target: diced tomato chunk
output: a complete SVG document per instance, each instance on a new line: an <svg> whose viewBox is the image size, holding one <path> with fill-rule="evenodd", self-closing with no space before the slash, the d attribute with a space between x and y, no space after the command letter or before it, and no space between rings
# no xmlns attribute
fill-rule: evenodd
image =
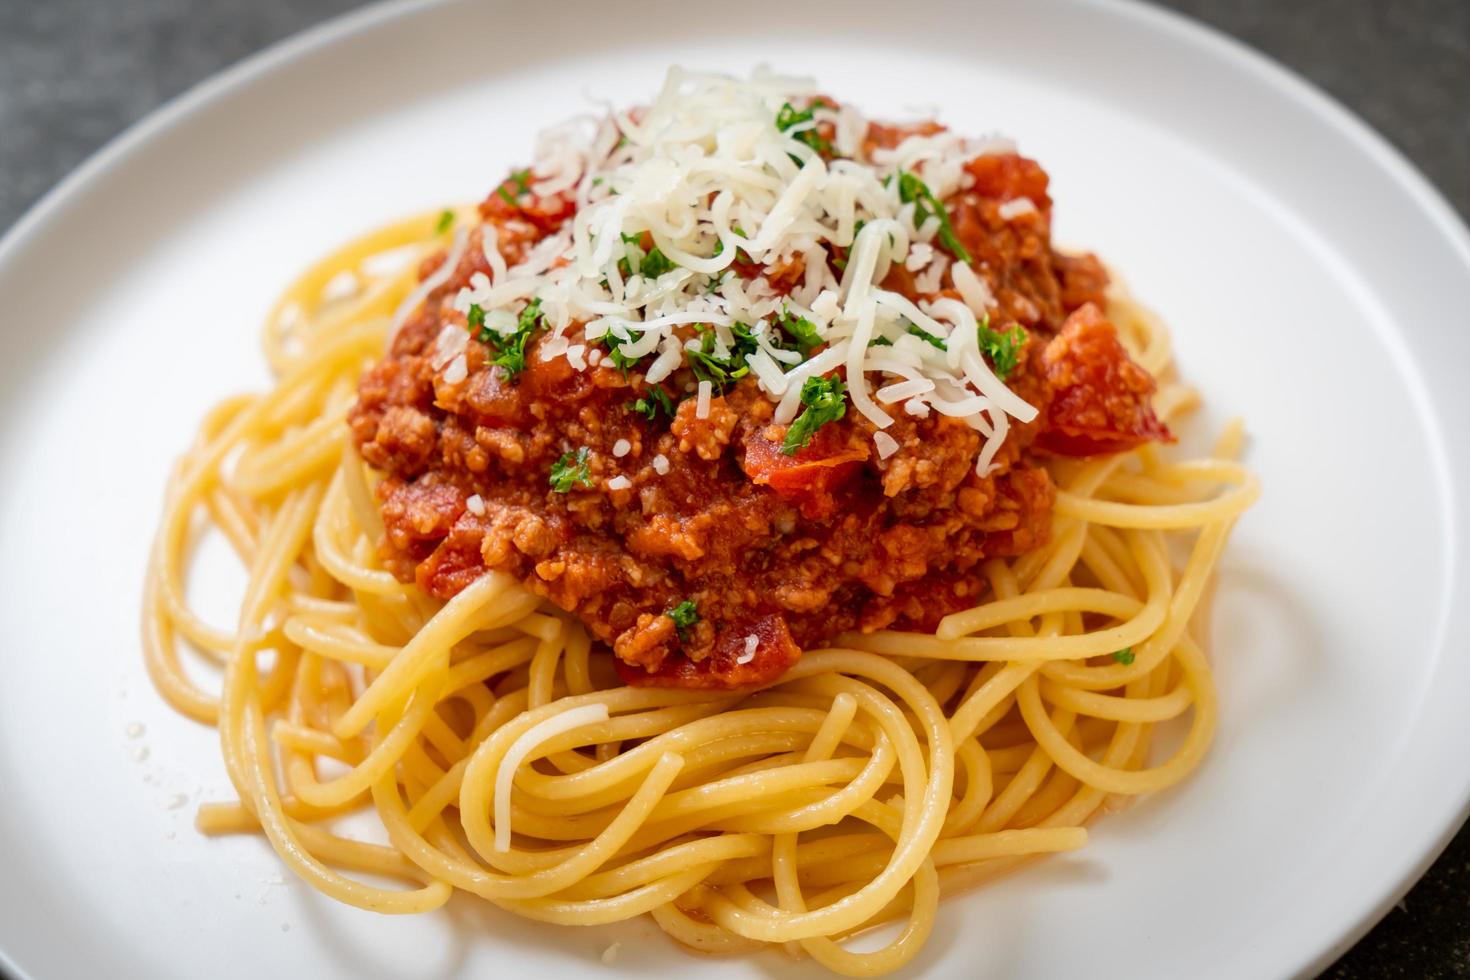
<svg viewBox="0 0 1470 980"><path fill-rule="evenodd" d="M498 224L513 219L520 219L547 233L555 231L576 212L575 198L569 193L541 196L529 191L522 193L514 179L508 178L480 204L479 210L486 220Z"/></svg>
<svg viewBox="0 0 1470 980"><path fill-rule="evenodd" d="M632 686L717 690L732 690L760 686L774 682L800 659L801 651L793 640L783 617L772 613L735 628L726 628L718 638L709 656L696 663L679 654L667 657L656 671L651 673L620 659L614 661L622 681ZM747 652L751 635L756 639L754 650Z"/></svg>
<svg viewBox="0 0 1470 980"><path fill-rule="evenodd" d="M1154 413L1149 400L1157 387L1151 375L1132 360L1118 339L1115 329L1094 304L1086 304L1068 317L1061 330L1042 351L1042 367L1052 393L1043 425L1034 447L1062 456L1090 456L1128 451L1150 440L1173 441L1173 436Z"/></svg>
<svg viewBox="0 0 1470 980"><path fill-rule="evenodd" d="M1048 211L1052 202L1047 193L1049 177L1039 164L1028 158L1012 153L981 155L968 162L964 167L974 179L974 191L983 197L1005 201L1024 197L1029 198L1039 210Z"/></svg>
<svg viewBox="0 0 1470 980"><path fill-rule="evenodd" d="M745 455L741 462L742 468L753 483L767 486L796 504L807 519L818 519L830 516L837 509L834 491L853 475L868 455L867 449L837 441L828 429L819 429L811 443L793 456L784 455L780 445L759 434L754 434L747 440Z"/></svg>

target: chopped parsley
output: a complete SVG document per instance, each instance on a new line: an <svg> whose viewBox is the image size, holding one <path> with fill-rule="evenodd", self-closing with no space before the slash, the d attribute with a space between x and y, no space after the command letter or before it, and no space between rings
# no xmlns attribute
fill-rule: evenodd
<svg viewBox="0 0 1470 980"><path fill-rule="evenodd" d="M648 389L646 394L627 404L629 409L651 421L655 420L661 411L670 418L674 416L676 409L675 404L662 387L655 386Z"/></svg>
<svg viewBox="0 0 1470 980"><path fill-rule="evenodd" d="M530 192L531 169L514 170L496 191L510 205L519 206L519 198ZM514 191L512 191L509 185L514 185Z"/></svg>
<svg viewBox="0 0 1470 980"><path fill-rule="evenodd" d="M915 324L911 323L907 327L907 332L912 335L919 337L931 345L942 351L947 351L947 341L932 334Z"/></svg>
<svg viewBox="0 0 1470 980"><path fill-rule="evenodd" d="M868 342L868 347L887 346L893 346L893 342L890 338L883 336L876 336Z"/></svg>
<svg viewBox="0 0 1470 980"><path fill-rule="evenodd" d="M937 217L940 223L937 238L941 245L955 257L968 264L973 260L955 234L947 211L943 203L936 198L926 184L913 173L900 170L896 173L901 203L915 203L914 227L922 227L931 216Z"/></svg>
<svg viewBox="0 0 1470 980"><path fill-rule="evenodd" d="M676 263L669 259L655 246L645 255L640 266L639 271L645 278L654 279L676 268Z"/></svg>
<svg viewBox="0 0 1470 980"><path fill-rule="evenodd" d="M605 335L596 342L600 343L606 352L607 359L627 377L632 368L637 364L640 358L627 355L621 349L622 344L630 342L631 338L626 335L609 330Z"/></svg>
<svg viewBox="0 0 1470 980"><path fill-rule="evenodd" d="M530 338L543 323L544 315L541 310L541 302L538 298L532 300L520 313L515 331L508 334L497 333L486 324L486 312L477 304L472 304L467 315L467 327L479 342L488 346L491 351L490 363L502 368L510 381L526 368L525 349Z"/></svg>
<svg viewBox="0 0 1470 980"><path fill-rule="evenodd" d="M692 600L687 599L670 608L664 613L674 622L680 641L687 640L687 631L701 619L697 611L696 603Z"/></svg>
<svg viewBox="0 0 1470 980"><path fill-rule="evenodd" d="M827 105L821 99L813 101L806 109L797 110L788 102L783 104L776 117L775 123L778 130L784 133L796 126L813 121L815 109ZM814 126L793 134L793 138L803 143L821 155L830 157L834 151L832 145Z"/></svg>
<svg viewBox="0 0 1470 980"><path fill-rule="evenodd" d="M1111 654L1112 658L1119 663L1126 666L1134 664L1135 658L1135 654L1132 647L1126 647Z"/></svg>
<svg viewBox="0 0 1470 980"><path fill-rule="evenodd" d="M448 231L454 224L455 212L451 209L445 209L440 214L435 227L434 235L441 235Z"/></svg>
<svg viewBox="0 0 1470 980"><path fill-rule="evenodd" d="M818 333L816 326L812 321L794 314L787 308L783 308L782 315L777 324L794 342L803 357L809 357L812 350L826 342Z"/></svg>
<svg viewBox="0 0 1470 980"><path fill-rule="evenodd" d="M700 332L700 347L685 350L686 361L696 377L703 381L708 381L717 389L722 392L727 385L747 375L750 369L745 360L746 355L755 351L759 347L748 327L736 323L732 328L734 345L727 357L721 358L714 354L716 336L713 328L707 327Z"/></svg>
<svg viewBox="0 0 1470 980"><path fill-rule="evenodd" d="M635 270L646 279L655 279L679 266L662 253L655 244L645 253L642 246L643 233L634 234L620 234L624 244L634 246L635 258L631 261L625 249L625 256L618 261L618 269L624 279L630 278Z"/></svg>
<svg viewBox="0 0 1470 980"><path fill-rule="evenodd" d="M806 407L794 420L789 427L781 450L784 455L792 456L810 443L816 432L822 425L843 418L846 412L846 386L840 378L818 377L808 378L801 389L800 400Z"/></svg>
<svg viewBox="0 0 1470 980"><path fill-rule="evenodd" d="M990 329L988 316L978 324L978 340L980 349L990 361L995 375L1004 382L1017 366L1020 351L1025 345L1027 338L1026 330L1018 324L1003 334Z"/></svg>
<svg viewBox="0 0 1470 980"><path fill-rule="evenodd" d="M593 483L587 463L590 450L584 446L574 452L570 451L563 454L551 467L549 478L550 485L553 491L559 493L568 493L574 485L579 483L586 487L592 487Z"/></svg>

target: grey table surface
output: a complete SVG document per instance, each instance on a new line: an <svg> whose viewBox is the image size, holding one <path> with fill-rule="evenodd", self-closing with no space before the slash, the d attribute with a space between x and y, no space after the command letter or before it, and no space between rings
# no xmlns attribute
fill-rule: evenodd
<svg viewBox="0 0 1470 980"><path fill-rule="evenodd" d="M361 4L353 0L0 0L0 231L9 227L37 198L106 141L170 97L274 41ZM1463 217L1470 217L1470 0L1167 0L1167 5L1220 28L1283 62L1350 107L1394 142L1450 200ZM1323 975L1332 978L1470 978L1470 829L1464 829L1401 904Z"/></svg>

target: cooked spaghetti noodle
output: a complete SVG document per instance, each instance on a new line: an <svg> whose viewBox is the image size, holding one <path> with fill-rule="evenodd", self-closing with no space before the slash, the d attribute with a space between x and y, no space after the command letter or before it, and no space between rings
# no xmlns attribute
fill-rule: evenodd
<svg viewBox="0 0 1470 980"><path fill-rule="evenodd" d="M1216 690L1202 646L1204 595L1233 523L1258 495L1257 481L1238 461L1242 427L1231 423L1207 458L1174 462L1152 444L1112 455L1047 464L1057 489L1051 534L1042 548L980 565L988 600L945 617L934 632L845 632L760 690L694 690L625 686L582 622L493 570L443 602L384 569L375 472L356 454L345 423L363 370L380 356L399 307L421 301L412 260L389 267L384 252L424 259L446 245L431 214L368 234L320 262L293 283L268 320L264 348L277 380L269 393L228 398L209 412L173 474L147 578L143 633L148 667L156 686L180 712L219 729L223 760L239 801L204 804L197 825L206 833L263 832L286 865L326 896L381 913L427 912L461 889L520 916L567 925L596 925L648 914L676 941L703 952L735 954L777 945L847 976L876 976L909 962L932 931L938 901L1039 855L1082 848L1091 819L1135 796L1174 786L1198 765L1216 728ZM249 572L236 624L225 630L191 611L184 584L201 534L222 533ZM1193 408L1197 396L1171 379L1169 336L1157 318L1114 289L1106 312L1136 360L1162 383L1153 406L1166 423ZM348 839L327 828L336 816L371 810L392 842L385 846ZM221 690L205 691L182 668L181 640L222 666ZM876 952L850 952L841 940L892 919L905 922L895 939ZM1187 730L1170 758L1156 764L1149 753L1157 728L1188 718ZM1188 541L1188 560L1173 564L1171 544Z"/></svg>

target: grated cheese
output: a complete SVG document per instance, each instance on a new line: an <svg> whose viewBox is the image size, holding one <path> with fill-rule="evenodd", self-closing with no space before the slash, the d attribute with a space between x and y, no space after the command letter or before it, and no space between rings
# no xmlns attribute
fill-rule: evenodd
<svg viewBox="0 0 1470 980"><path fill-rule="evenodd" d="M495 840L494 847L497 852L509 852L511 839L511 793L516 770L543 743L559 735L583 726L609 720L608 706L599 703L572 707L536 723L518 737L505 754L496 775L493 808Z"/></svg>
<svg viewBox="0 0 1470 980"><path fill-rule="evenodd" d="M1020 197L1002 203L997 210L999 216L1004 220L1008 221L1025 214L1032 213L1037 210L1033 201L1028 197Z"/></svg>
<svg viewBox="0 0 1470 980"><path fill-rule="evenodd" d="M667 458L662 454L658 454L653 457L651 463L655 471L660 475L664 475L668 473L670 468L670 464Z"/></svg>
<svg viewBox="0 0 1470 980"><path fill-rule="evenodd" d="M477 274L451 301L462 313L479 304L489 329L508 333L527 304L538 300L549 334L539 343L542 358L562 356L578 371L605 360L592 341L635 361L649 383L660 383L690 361L686 351L702 347L722 362L731 355L736 324L748 329L758 348L742 364L776 406L774 422L788 425L799 410L804 380L840 369L845 372L851 407L881 431L894 422L883 406L900 404L910 416L925 417L933 410L958 418L985 437L975 467L985 472L1010 429L1008 417L1027 422L1037 411L1009 390L979 354L976 326L995 305L988 287L972 268L940 250L938 216L916 224L916 203L901 201L897 170L916 175L941 199L966 187L968 159L1010 147L994 139L976 141L948 132L910 138L857 160L868 124L854 108L817 107L814 121L780 131L775 118L786 101L803 105L816 91L813 81L759 71L744 79L673 68L653 103L632 112L578 120L550 129L538 138L532 188L539 194L569 193L577 208L567 226L530 249L518 266L507 267L492 227L485 225L484 246L492 275ZM771 338L786 315L806 319L826 346L810 359ZM916 304L881 285L891 269L902 264L925 294L940 294L946 274L961 298ZM730 271L740 257L769 271L801 260L804 275L786 295L763 274L745 280ZM818 123L834 126L834 145L845 157L826 161L798 137ZM714 386L706 379L697 386L695 416L707 418ZM908 335L910 324L948 342L948 355ZM453 267L464 240L458 235L449 260L425 285ZM1005 215L1024 214L1029 198L1003 204ZM846 267L836 273L833 248L847 250Z"/></svg>
<svg viewBox="0 0 1470 980"><path fill-rule="evenodd" d="M483 516L486 512L485 504L482 497L478 494L473 494L466 501L466 507L472 513L478 516Z"/></svg>
<svg viewBox="0 0 1470 980"><path fill-rule="evenodd" d="M608 480L606 485L609 490L622 490L631 488L632 484L626 475L618 475Z"/></svg>
<svg viewBox="0 0 1470 980"><path fill-rule="evenodd" d="M899 448L898 442L886 432L878 431L874 433L873 440L880 459L886 459L895 453Z"/></svg>
<svg viewBox="0 0 1470 980"><path fill-rule="evenodd" d="M759 642L757 635L751 634L744 637L744 648L742 653L735 660L736 664L743 665L753 661Z"/></svg>
<svg viewBox="0 0 1470 980"><path fill-rule="evenodd" d="M627 456L631 449L631 443L626 438L620 438L614 444L612 448L612 454L616 457L621 458Z"/></svg>

